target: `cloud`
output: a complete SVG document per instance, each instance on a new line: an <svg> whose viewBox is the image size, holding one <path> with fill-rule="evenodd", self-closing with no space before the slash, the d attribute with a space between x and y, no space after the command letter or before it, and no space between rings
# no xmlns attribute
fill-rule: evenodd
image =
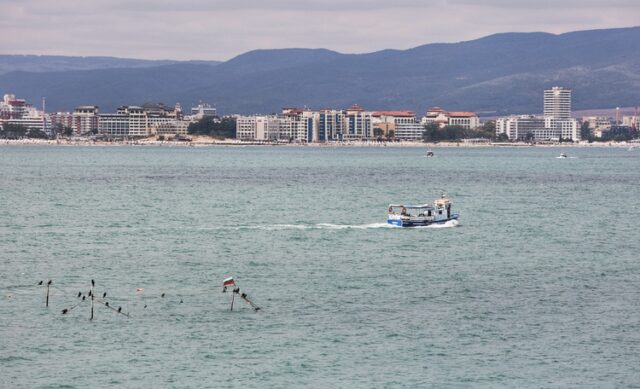
<svg viewBox="0 0 640 389"><path fill-rule="evenodd" d="M640 11L640 2L628 0L580 0L551 1L486 0L480 3L470 0L437 0L433 1L405 0L388 1L350 0L299 1L289 0L235 0L186 0L179 2L163 0L55 1L24 0L20 2L0 0L0 28L5 36L21 38L0 40L0 52L71 55L104 55L141 58L201 59L226 59L253 49L296 47L325 48L348 53L362 53L388 48L404 49L432 42L450 42L473 39L497 32L521 31L545 31L555 33L585 29L618 27L635 25Z"/></svg>

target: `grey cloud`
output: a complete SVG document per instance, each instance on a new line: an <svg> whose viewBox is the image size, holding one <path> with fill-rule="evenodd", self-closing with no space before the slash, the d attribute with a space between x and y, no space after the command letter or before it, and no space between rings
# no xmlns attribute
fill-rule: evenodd
<svg viewBox="0 0 640 389"><path fill-rule="evenodd" d="M107 55L142 58L201 59L224 60L251 49L296 47L323 48L349 53L362 53L388 48L404 49L432 42L450 42L477 38L497 32L518 31L545 31L555 33L584 29L638 25L640 2L624 0L599 1L595 0L531 1L486 0L481 3L469 0L446 0L426 1L412 0L384 1L346 0L304 1L283 0L265 1L252 0L222 1L188 0L179 2L162 0L56 1L23 0L19 2L0 0L0 27L7 36L20 36L19 40L9 39L0 41L0 53L22 53L76 55Z"/></svg>

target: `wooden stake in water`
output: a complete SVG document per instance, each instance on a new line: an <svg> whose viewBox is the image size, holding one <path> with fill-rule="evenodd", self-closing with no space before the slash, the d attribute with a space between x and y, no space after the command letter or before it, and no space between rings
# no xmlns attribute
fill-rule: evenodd
<svg viewBox="0 0 640 389"><path fill-rule="evenodd" d="M52 282L53 281L49 280L47 286L46 303L46 307L48 307L49 299L49 292L50 286Z"/></svg>
<svg viewBox="0 0 640 389"><path fill-rule="evenodd" d="M232 296L231 309L230 309L232 312L234 303L235 292L235 288L232 292Z"/></svg>
<svg viewBox="0 0 640 389"><path fill-rule="evenodd" d="M90 320L93 320L94 316L94 295L93 288L95 284L93 279L92 281L91 279L92 286L90 291L91 299L91 313Z"/></svg>

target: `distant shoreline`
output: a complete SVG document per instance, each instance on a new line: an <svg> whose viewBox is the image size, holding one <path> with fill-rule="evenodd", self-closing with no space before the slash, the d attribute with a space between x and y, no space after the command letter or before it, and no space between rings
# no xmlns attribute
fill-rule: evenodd
<svg viewBox="0 0 640 389"><path fill-rule="evenodd" d="M509 143L503 142L497 143L489 142L485 143L473 142L447 142L429 143L409 141L389 142L355 141L350 141L323 143L277 143L247 142L230 139L226 140L214 140L210 138L199 137L189 141L163 141L144 139L133 141L120 141L116 142L102 141L96 141L88 139L64 139L56 140L34 139L22 139L16 140L0 139L0 146L22 146L26 145L43 146L82 146L89 147L93 146L108 147L139 146L170 147L237 147L260 146L295 147L311 147L316 148L363 147L426 148L452 148L456 147L471 148L486 148L490 147L509 148L547 147L556 148L587 148L591 147L616 148L640 147L640 142L614 142L530 144L524 143Z"/></svg>

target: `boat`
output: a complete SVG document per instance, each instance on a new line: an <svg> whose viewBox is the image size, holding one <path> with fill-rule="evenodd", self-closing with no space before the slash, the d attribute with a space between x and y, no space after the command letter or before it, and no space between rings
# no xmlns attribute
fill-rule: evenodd
<svg viewBox="0 0 640 389"><path fill-rule="evenodd" d="M566 153L562 153L556 158L568 158L567 154Z"/></svg>
<svg viewBox="0 0 640 389"><path fill-rule="evenodd" d="M427 157L434 157L434 155L433 151L429 150L428 150L426 154Z"/></svg>
<svg viewBox="0 0 640 389"><path fill-rule="evenodd" d="M436 199L433 204L412 205L398 204L390 204L388 210L388 218L387 223L398 227L422 227L437 224L443 224L459 218L459 214L452 212L452 203L444 193L440 198Z"/></svg>

